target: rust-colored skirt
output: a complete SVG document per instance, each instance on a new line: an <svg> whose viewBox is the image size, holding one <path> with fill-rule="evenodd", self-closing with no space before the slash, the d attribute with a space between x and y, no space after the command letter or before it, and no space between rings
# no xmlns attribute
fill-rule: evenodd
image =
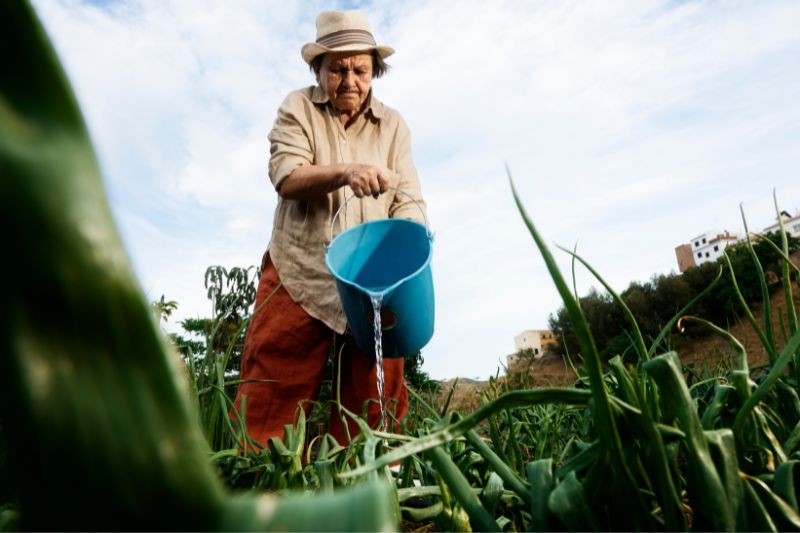
<svg viewBox="0 0 800 533"><path fill-rule="evenodd" d="M292 423L299 404L308 413L311 406L309 400L316 400L322 382L327 361L333 343L334 362L332 396L335 401L338 388L342 405L353 413L362 414L366 411L370 428L378 428L381 419L377 390L377 365L373 357L359 350L351 336L336 334L323 323L307 314L279 284L278 274L267 252L264 257L255 305L256 312L249 326L243 351L241 370L241 380L270 380L263 382L243 382L238 389L233 409L240 410L242 399L246 395L245 420L249 436L265 445L269 436L283 437L283 425ZM399 420L408 413L408 397L403 375L403 358L397 359L384 359L385 395L389 410L394 412L394 419ZM342 444L347 444L347 434L337 408L333 404L327 430ZM359 433L358 428L353 420L345 416L351 438ZM341 369L337 366L341 348Z"/></svg>

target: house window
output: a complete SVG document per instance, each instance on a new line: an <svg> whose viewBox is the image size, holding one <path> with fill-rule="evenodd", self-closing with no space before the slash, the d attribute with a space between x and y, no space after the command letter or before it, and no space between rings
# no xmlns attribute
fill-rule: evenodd
<svg viewBox="0 0 800 533"><path fill-rule="evenodd" d="M697 255L698 258L702 258L702 252L698 252Z"/></svg>
<svg viewBox="0 0 800 533"><path fill-rule="evenodd" d="M793 225L793 230L798 233L800 233L800 223Z"/></svg>
<svg viewBox="0 0 800 533"><path fill-rule="evenodd" d="M719 246L717 245L715 245L713 249L715 251L713 252L718 252L719 250Z"/></svg>
<svg viewBox="0 0 800 533"><path fill-rule="evenodd" d="M538 355L539 354L539 350L538 348L534 348L534 355Z"/></svg>
<svg viewBox="0 0 800 533"><path fill-rule="evenodd" d="M709 252L705 252L705 257L708 258L709 256Z"/></svg>
<svg viewBox="0 0 800 533"><path fill-rule="evenodd" d="M695 241L694 245L696 246L694 247L699 247L700 244L699 241Z"/></svg>
<svg viewBox="0 0 800 533"><path fill-rule="evenodd" d="M706 238L703 238L702 241L703 244L706 244L707 240L706 242Z"/></svg>

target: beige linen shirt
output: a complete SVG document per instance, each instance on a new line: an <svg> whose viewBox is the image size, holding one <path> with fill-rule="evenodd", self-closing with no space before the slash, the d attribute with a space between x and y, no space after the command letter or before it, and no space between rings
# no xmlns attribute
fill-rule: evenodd
<svg viewBox="0 0 800 533"><path fill-rule="evenodd" d="M376 198L351 198L340 212L333 230L334 236L343 230L366 221L389 218L406 218L425 223L419 179L412 160L409 129L398 112L386 106L370 95L367 109L346 129L322 88L315 86L291 92L280 106L276 120L269 136L270 146L269 177L276 188L295 168L305 165L326 165L340 163L357 163L373 165L382 169L391 186L407 192L413 199L392 189ZM279 197L269 248L270 256L287 292L308 313L339 333L345 333L346 321L332 276L325 265L325 245L330 242L333 216L346 199L354 195L348 186L311 200L290 200Z"/></svg>

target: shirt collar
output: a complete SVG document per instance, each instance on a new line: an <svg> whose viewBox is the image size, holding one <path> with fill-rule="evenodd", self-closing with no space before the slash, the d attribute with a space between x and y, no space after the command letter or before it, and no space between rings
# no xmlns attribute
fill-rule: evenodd
<svg viewBox="0 0 800 533"><path fill-rule="evenodd" d="M368 112L374 117L379 120L384 118L385 114L385 108L384 104L374 97L372 89L371 88L367 101L367 105L366 112ZM326 104L330 101L327 95L318 84L312 91L311 97L311 101L316 104Z"/></svg>

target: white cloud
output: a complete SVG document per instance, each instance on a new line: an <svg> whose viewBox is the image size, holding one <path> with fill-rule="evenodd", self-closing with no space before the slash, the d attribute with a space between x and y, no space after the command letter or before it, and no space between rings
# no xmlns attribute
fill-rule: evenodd
<svg viewBox="0 0 800 533"><path fill-rule="evenodd" d="M373 0L361 4L375 24L377 40L397 48L389 75L375 83L377 96L403 114L412 129L415 156L436 237L433 266L436 284L437 332L425 353L427 370L435 377L488 376L513 347L513 336L523 329L545 327L548 314L559 307L559 299L512 201L503 164L508 161L527 210L548 242L573 245L617 288L676 268L673 247L708 228L739 230L738 202L744 202L751 228L766 227L773 219L772 190L776 186L783 209L800 208L799 152L795 146L800 135L800 35L796 30L800 6L793 1L731 2L608 1L568 2ZM208 314L201 276L208 264L247 265L258 263L269 236L275 199L266 174L268 133L278 104L289 91L314 81L299 56L300 45L313 38L315 13L333 6L319 2L114 1L101 8L75 0L35 1L74 84L103 165L114 212L144 288L154 300L162 294L179 302L178 318ZM581 272L577 279L582 292L597 283ZM569 276L569 258L554 250L565 274Z"/></svg>

